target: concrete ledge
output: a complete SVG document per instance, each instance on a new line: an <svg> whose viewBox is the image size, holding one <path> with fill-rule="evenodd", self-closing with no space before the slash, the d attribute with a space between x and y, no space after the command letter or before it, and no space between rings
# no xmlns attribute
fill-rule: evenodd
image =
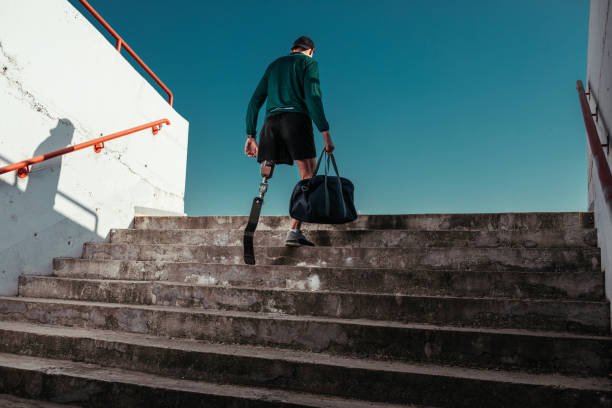
<svg viewBox="0 0 612 408"><path fill-rule="evenodd" d="M79 408L78 406L72 405L58 404L44 401L28 399L20 398L11 395L5 394L0 394L0 408Z"/></svg>
<svg viewBox="0 0 612 408"><path fill-rule="evenodd" d="M543 270L574 271L600 270L600 250L596 248L359 248L307 247L296 248L278 247L259 247L254 250L258 265L320 266L398 268L403 269L412 268L441 270L520 270L539 271ZM104 259L179 262L221 263L239 265L244 264L242 247L234 247L187 245L86 243L83 247L83 258L100 260Z"/></svg>
<svg viewBox="0 0 612 408"><path fill-rule="evenodd" d="M153 208L134 206L134 217L145 216L171 216L175 217L186 216L186 213L180 213Z"/></svg>
<svg viewBox="0 0 612 408"><path fill-rule="evenodd" d="M7 324L51 324L92 329L112 330L121 333L149 335L281 348L317 352L363 358L449 364L465 366L528 370L538 372L556 371L570 373L608 373L612 359L612 337L510 329L467 328L424 324L354 320L306 316L296 316L215 310L206 310L149 306L139 306L44 299L4 298L0 300L0 314Z"/></svg>
<svg viewBox="0 0 612 408"><path fill-rule="evenodd" d="M557 247L597 247L596 231L582 228L572 228L561 231L544 230L540 231L420 231L398 230L349 230L345 231L325 230L315 230L306 232L307 238L318 246L349 247L353 248L374 247L494 247L522 247L529 248L540 247L544 248ZM178 229L170 230L148 229L124 229L122 230L112 230L110 235L112 243L141 244L171 244L229 246L242 246L244 230ZM255 233L255 246L263 247L283 246L286 238L286 230L263 230Z"/></svg>
<svg viewBox="0 0 612 408"><path fill-rule="evenodd" d="M37 329L15 332L5 347L9 349L20 346L19 339L30 345L24 353L66 356L68 350L75 350L71 358L86 362L48 361L38 358L0 354L0 370L29 363L27 368L31 370L39 363L51 364L52 370L42 368L43 372L79 377L105 379L112 371L113 387L122 387L126 381L134 383L135 373L120 370L127 366L135 366L138 370L149 374L139 373L138 383L154 386L157 392L169 388L177 388L178 384L188 384L188 380L215 381L239 385L213 387L205 382L199 386L211 393L244 398L249 394L237 393L241 386L270 387L284 390L287 400L298 396L291 391L308 392L383 402L433 404L437 406L462 407L485 406L518 407L518 403L532 402L539 407L567 406L577 399L589 403L589 407L607 406L612 392L612 381L606 378L578 378L510 372L348 359L339 357L267 349L166 341L140 337L127 339L111 334L103 337L100 333L63 333L59 335ZM14 386L17 381L10 375L0 379L0 388L8 379ZM250 398L266 392L263 388L251 389ZM42 349L36 340L52 343L50 350ZM87 361L104 362L108 367L92 366ZM181 380L157 376L159 372ZM188 369L184 368L184 361L191 361ZM228 387L234 387L232 393L227 393ZM474 393L479 388L485 395ZM518 393L520 398L507 398ZM434 392L445 388L446 393ZM162 379L166 379L164 385L159 384ZM327 399L321 395L319 401Z"/></svg>
<svg viewBox="0 0 612 408"><path fill-rule="evenodd" d="M281 265L233 265L178 262L99 260L64 258L55 258L54 263L54 274L59 277L92 279L161 281L220 286L244 286L275 289L321 290L420 295L559 299L603 300L603 273L596 271L552 271L534 272L481 270L483 271L402 269L382 268L351 268L301 267Z"/></svg>
<svg viewBox="0 0 612 408"><path fill-rule="evenodd" d="M69 402L93 408L123 407L138 408L199 408L203 406L214 408L225 408L229 407L244 408L250 407L261 408L295 408L299 407L360 408L370 407L371 403L323 396L267 389L176 379L97 365L60 360L54 360L5 354L0 354L0 391L33 398L41 398L62 403ZM400 408L396 405L383 404L380 407Z"/></svg>
<svg viewBox="0 0 612 408"><path fill-rule="evenodd" d="M604 301L596 302L586 301L514 299L399 295L340 292L322 292L225 287L156 282L112 281L22 277L19 295L26 297L54 298L69 300L200 308L216 310L241 311L261 313L279 313L293 315L335 317L339 318L441 324L476 327L518 328L591 333L606 333L609 329L607 322L608 303Z"/></svg>
<svg viewBox="0 0 612 408"><path fill-rule="evenodd" d="M397 229L420 230L536 230L547 229L560 230L573 227L586 228L593 228L593 213L571 212L561 213L495 213L473 214L413 214L391 215L360 215L356 221L348 224L337 225L309 224L305 225L305 230L322 229L342 230L359 229ZM206 216L202 217L135 217L134 226L138 229L187 229L191 228L206 229L244 229L247 222L248 216ZM289 226L289 216L261 216L257 230L274 229L282 229L286 230Z"/></svg>

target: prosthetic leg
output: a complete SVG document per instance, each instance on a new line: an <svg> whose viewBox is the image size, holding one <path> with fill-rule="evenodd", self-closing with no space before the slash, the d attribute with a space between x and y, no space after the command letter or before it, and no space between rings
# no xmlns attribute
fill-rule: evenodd
<svg viewBox="0 0 612 408"><path fill-rule="evenodd" d="M267 182L272 177L275 164L271 161L263 161L261 169L261 175L263 179L259 187L259 196L253 199L252 205L247 225L244 234L243 242L244 250L244 260L246 264L255 265L255 261L253 244L254 240L254 235L258 222L265 195L269 186Z"/></svg>

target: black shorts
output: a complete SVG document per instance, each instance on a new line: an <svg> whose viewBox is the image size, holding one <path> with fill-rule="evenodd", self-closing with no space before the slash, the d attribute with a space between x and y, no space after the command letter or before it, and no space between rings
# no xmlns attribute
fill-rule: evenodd
<svg viewBox="0 0 612 408"><path fill-rule="evenodd" d="M312 122L309 116L302 113L288 112L284 112L267 116L260 133L259 147L257 161L261 163L266 160L274 161L277 164L284 164L293 165L293 161L312 158L316 158L316 153Z"/></svg>

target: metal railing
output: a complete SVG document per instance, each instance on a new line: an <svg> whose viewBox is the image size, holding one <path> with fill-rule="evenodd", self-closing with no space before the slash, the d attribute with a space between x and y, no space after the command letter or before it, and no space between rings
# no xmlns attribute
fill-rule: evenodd
<svg viewBox="0 0 612 408"><path fill-rule="evenodd" d="M96 153L100 153L104 147L104 143L111 140L130 134L146 129L151 128L153 135L157 134L161 128L163 124L170 125L168 118L155 121L132 128L68 147L16 163L11 164L0 168L0 175L6 173L17 170L17 176L20 178L26 178L30 171L29 166L38 163L66 154L93 146Z"/></svg>
<svg viewBox="0 0 612 408"><path fill-rule="evenodd" d="M153 72L142 60L116 32L101 16L86 0L79 0L82 5L97 19L116 40L116 48L119 53L123 46L127 51L139 64L155 81L168 95L168 102L172 107L173 101L173 94L169 89Z"/></svg>
<svg viewBox="0 0 612 408"><path fill-rule="evenodd" d="M599 178L606 203L612 204L612 173L605 154L603 148L609 145L601 143L593 117L598 117L598 112L592 113L586 96L591 94L585 91L582 81L578 80L576 86L580 102L588 139L593 161L598 173Z"/></svg>

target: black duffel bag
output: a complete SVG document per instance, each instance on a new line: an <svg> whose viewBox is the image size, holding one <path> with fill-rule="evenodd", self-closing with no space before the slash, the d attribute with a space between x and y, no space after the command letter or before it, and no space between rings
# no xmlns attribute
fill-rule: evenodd
<svg viewBox="0 0 612 408"><path fill-rule="evenodd" d="M327 156L325 168L325 175L317 175L325 151L323 151L317 162L312 178L302 180L297 183L291 196L289 213L291 217L307 223L334 224L339 224L351 222L357 218L357 213L354 204L354 186L350 180L340 177L333 153ZM330 160L337 176L328 175Z"/></svg>

